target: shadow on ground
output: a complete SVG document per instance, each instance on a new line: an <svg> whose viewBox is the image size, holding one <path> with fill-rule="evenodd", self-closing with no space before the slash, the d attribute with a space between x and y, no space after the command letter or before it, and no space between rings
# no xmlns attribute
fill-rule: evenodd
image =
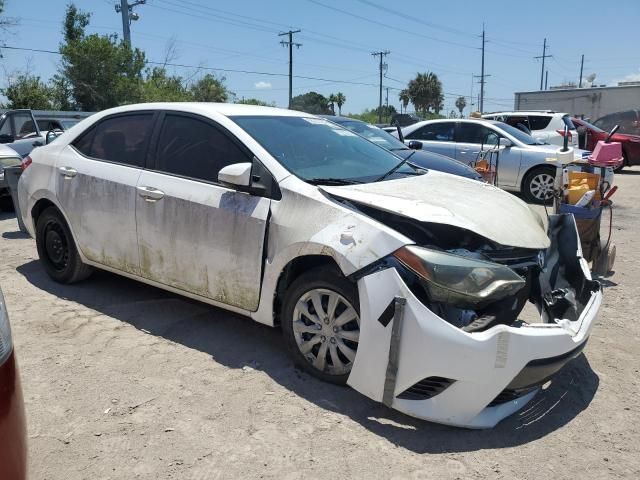
<svg viewBox="0 0 640 480"><path fill-rule="evenodd" d="M57 284L50 280L36 260L19 266L17 271L36 287L59 297L73 301L152 334L206 353L219 363L233 369L249 365L264 372L284 387L322 408L348 416L372 432L399 446L417 453L437 453L471 451L520 445L536 440L566 425L591 403L600 382L583 354L564 369L547 389L540 392L529 405L491 430L468 431L417 420L386 408L348 388L324 383L297 370L292 366L279 330L264 326L237 315L197 302L106 272L98 271L85 282L71 286Z"/></svg>

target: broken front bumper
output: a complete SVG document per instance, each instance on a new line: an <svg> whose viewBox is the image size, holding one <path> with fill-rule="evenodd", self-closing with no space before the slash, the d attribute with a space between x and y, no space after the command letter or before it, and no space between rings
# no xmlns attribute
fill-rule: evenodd
<svg viewBox="0 0 640 480"><path fill-rule="evenodd" d="M483 332L467 333L440 318L415 297L394 268L388 268L359 279L361 328L358 350L348 382L353 388L373 399L412 416L441 423L472 428L489 428L524 406L536 394L536 387L580 352L589 336L602 300L602 293L598 284L591 281L588 266L582 257L573 219L559 218L555 222L556 232L551 234L553 242L547 253L549 261L544 270L555 276L546 288L567 287L567 282L558 279L557 272L570 272L574 276L584 276L574 280L589 288L574 319L548 318L548 313L541 313L546 323L506 325L497 325ZM401 303L401 312L392 315ZM573 258L567 258L567 251L573 252Z"/></svg>

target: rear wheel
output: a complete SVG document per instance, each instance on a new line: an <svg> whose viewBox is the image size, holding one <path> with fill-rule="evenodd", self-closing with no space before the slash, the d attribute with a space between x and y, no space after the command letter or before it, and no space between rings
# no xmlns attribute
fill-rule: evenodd
<svg viewBox="0 0 640 480"><path fill-rule="evenodd" d="M283 332L290 351L297 365L318 378L333 383L342 384L346 382L355 359L360 333L359 305L356 286L334 270L322 267L310 271L297 278L292 286L286 292L281 316Z"/></svg>
<svg viewBox="0 0 640 480"><path fill-rule="evenodd" d="M69 284L85 279L91 274L91 267L82 263L68 225L59 210L54 207L49 207L43 211L37 220L36 229L36 244L39 257L49 276L57 282Z"/></svg>
<svg viewBox="0 0 640 480"><path fill-rule="evenodd" d="M553 191L555 180L555 169L552 167L537 167L528 172L523 181L522 188L523 193L527 201L540 204L548 202L553 196Z"/></svg>

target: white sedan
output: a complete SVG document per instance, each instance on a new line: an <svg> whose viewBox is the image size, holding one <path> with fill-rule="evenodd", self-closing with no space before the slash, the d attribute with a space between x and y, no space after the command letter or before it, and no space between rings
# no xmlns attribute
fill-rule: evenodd
<svg viewBox="0 0 640 480"><path fill-rule="evenodd" d="M36 242L42 266L55 281L72 283L88 277L93 268L104 269L254 318L257 322L280 327L296 364L327 382L346 383L371 398L413 416L447 424L478 428L490 427L525 405L548 378L581 351L592 329L601 301L601 286L592 279L581 253L573 216L551 216L549 234L524 202L488 184L412 166L388 151L331 122L301 112L245 105L182 103L160 103L118 107L91 116L27 157L19 186L20 207L26 226ZM540 310L539 321L528 324L517 319L527 300Z"/></svg>

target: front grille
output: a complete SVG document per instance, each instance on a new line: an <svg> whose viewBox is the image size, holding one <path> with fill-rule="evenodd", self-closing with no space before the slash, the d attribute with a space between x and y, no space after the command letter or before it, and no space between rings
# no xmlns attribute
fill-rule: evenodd
<svg viewBox="0 0 640 480"><path fill-rule="evenodd" d="M537 388L537 385L536 387L524 389L506 389L499 393L497 397L489 403L489 407L495 406L515 400L522 397L526 395Z"/></svg>
<svg viewBox="0 0 640 480"><path fill-rule="evenodd" d="M533 264L537 264L539 251L535 249L517 248L506 248L506 249L483 251L483 255L493 262L509 266Z"/></svg>
<svg viewBox="0 0 640 480"><path fill-rule="evenodd" d="M431 398L439 394L455 382L455 380L442 377L437 377L429 377L422 380L413 385L397 396L398 399L417 400L423 400Z"/></svg>

